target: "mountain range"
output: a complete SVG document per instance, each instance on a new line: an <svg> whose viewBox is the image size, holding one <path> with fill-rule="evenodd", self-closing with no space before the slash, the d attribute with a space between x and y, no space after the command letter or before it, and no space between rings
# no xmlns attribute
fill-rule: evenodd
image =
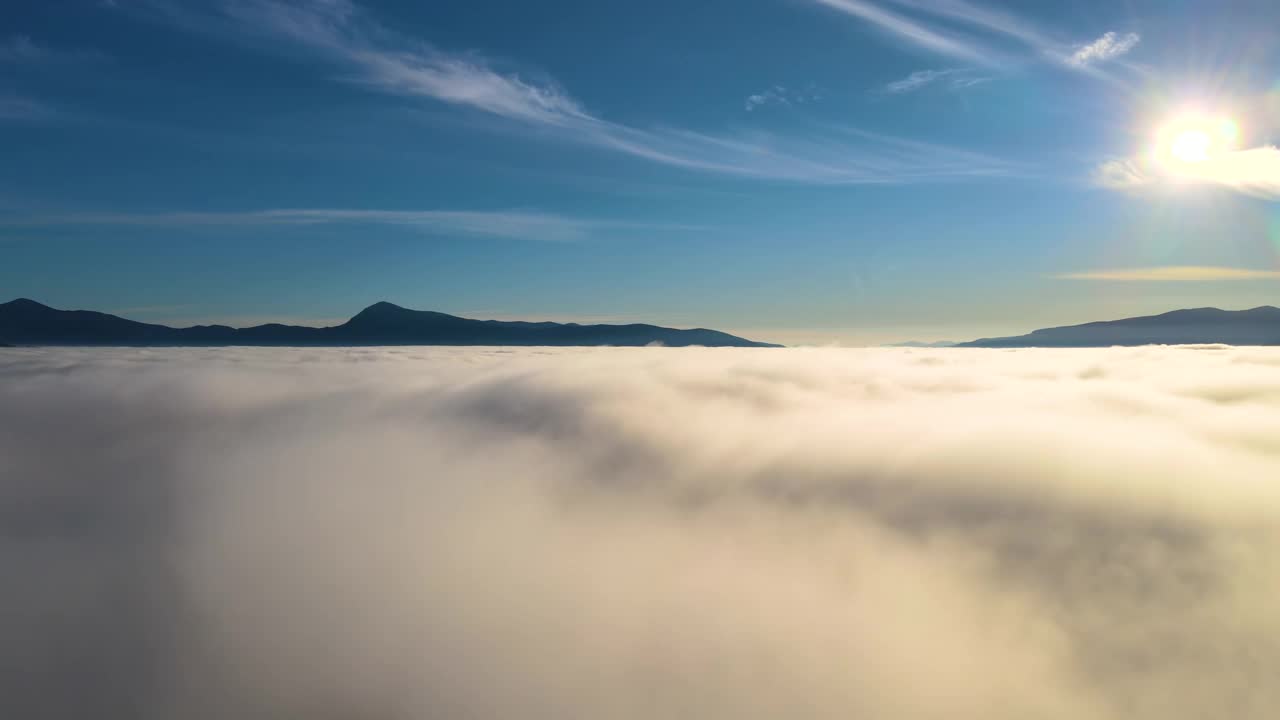
<svg viewBox="0 0 1280 720"><path fill-rule="evenodd" d="M504 346L691 346L780 347L708 329L676 329L644 324L619 325L505 321L469 319L438 312L411 310L384 301L369 306L341 325L320 328L269 323L245 329L213 324L179 328L139 322L96 311L55 309L29 299L17 299L0 305L0 344L29 345L210 346L248 345L253 346L495 345Z"/></svg>
<svg viewBox="0 0 1280 720"><path fill-rule="evenodd" d="M411 310L384 301L373 304L340 325L322 328L271 323L242 329L221 325L204 325L179 328L139 322L104 313L81 310L58 310L26 298L0 304L0 347L16 345L219 346L234 345L265 346L479 345L500 346L680 346L781 347L708 329L675 329L646 324L621 325L479 320L430 311ZM1280 307L1264 306L1240 311L1205 308L1178 310L1157 315L1036 330L1026 335L980 339L953 345L957 347L1013 348L1044 347L1096 347L1168 344L1280 345ZM938 347L945 343L910 343L905 346Z"/></svg>
<svg viewBox="0 0 1280 720"><path fill-rule="evenodd" d="M1010 348L1041 347L1091 347L1192 344L1280 345L1280 307L1262 306L1248 310L1230 311L1214 308L1203 308L1178 310L1157 315L1042 329L1020 336L981 339L956 345L962 347Z"/></svg>

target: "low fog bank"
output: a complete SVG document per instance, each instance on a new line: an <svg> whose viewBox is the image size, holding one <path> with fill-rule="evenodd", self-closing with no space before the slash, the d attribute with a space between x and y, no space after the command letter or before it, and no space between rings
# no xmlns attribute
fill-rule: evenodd
<svg viewBox="0 0 1280 720"><path fill-rule="evenodd" d="M1280 701L1280 349L1188 347L1085 350L420 349L0 350L0 716L18 718L634 719L849 718L940 720L1275 718Z"/></svg>

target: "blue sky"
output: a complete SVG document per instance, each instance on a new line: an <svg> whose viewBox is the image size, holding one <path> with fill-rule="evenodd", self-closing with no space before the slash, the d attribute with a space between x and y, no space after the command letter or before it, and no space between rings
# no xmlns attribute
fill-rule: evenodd
<svg viewBox="0 0 1280 720"><path fill-rule="evenodd" d="M957 339L1193 306L1249 307L1280 302L1280 9L1272 1L1006 3L983 0L781 0L472 2L209 0L16 0L0 20L0 293L160 322L326 322L379 300L473 316L709 326L784 342L864 344L910 339Z"/></svg>

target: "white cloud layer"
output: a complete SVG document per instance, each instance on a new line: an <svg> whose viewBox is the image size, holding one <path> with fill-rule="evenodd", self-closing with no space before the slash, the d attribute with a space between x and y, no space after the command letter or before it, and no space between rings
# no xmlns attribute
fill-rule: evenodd
<svg viewBox="0 0 1280 720"><path fill-rule="evenodd" d="M223 718L810 718L1146 720L1269 719L1280 705L1280 613L1274 607L1280 558L1280 349L1152 348L1073 351L897 350L575 350L424 349L0 350L0 632L0 709L6 717Z"/></svg>

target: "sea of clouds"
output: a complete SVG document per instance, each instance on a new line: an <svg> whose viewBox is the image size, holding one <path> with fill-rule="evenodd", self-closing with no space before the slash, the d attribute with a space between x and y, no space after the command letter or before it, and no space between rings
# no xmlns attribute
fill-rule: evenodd
<svg viewBox="0 0 1280 720"><path fill-rule="evenodd" d="M1106 350L710 349L0 349L0 716L16 718L226 718L620 720L822 718L892 720L1104 720L1277 717L1280 695L1280 348L1156 347Z"/></svg>

